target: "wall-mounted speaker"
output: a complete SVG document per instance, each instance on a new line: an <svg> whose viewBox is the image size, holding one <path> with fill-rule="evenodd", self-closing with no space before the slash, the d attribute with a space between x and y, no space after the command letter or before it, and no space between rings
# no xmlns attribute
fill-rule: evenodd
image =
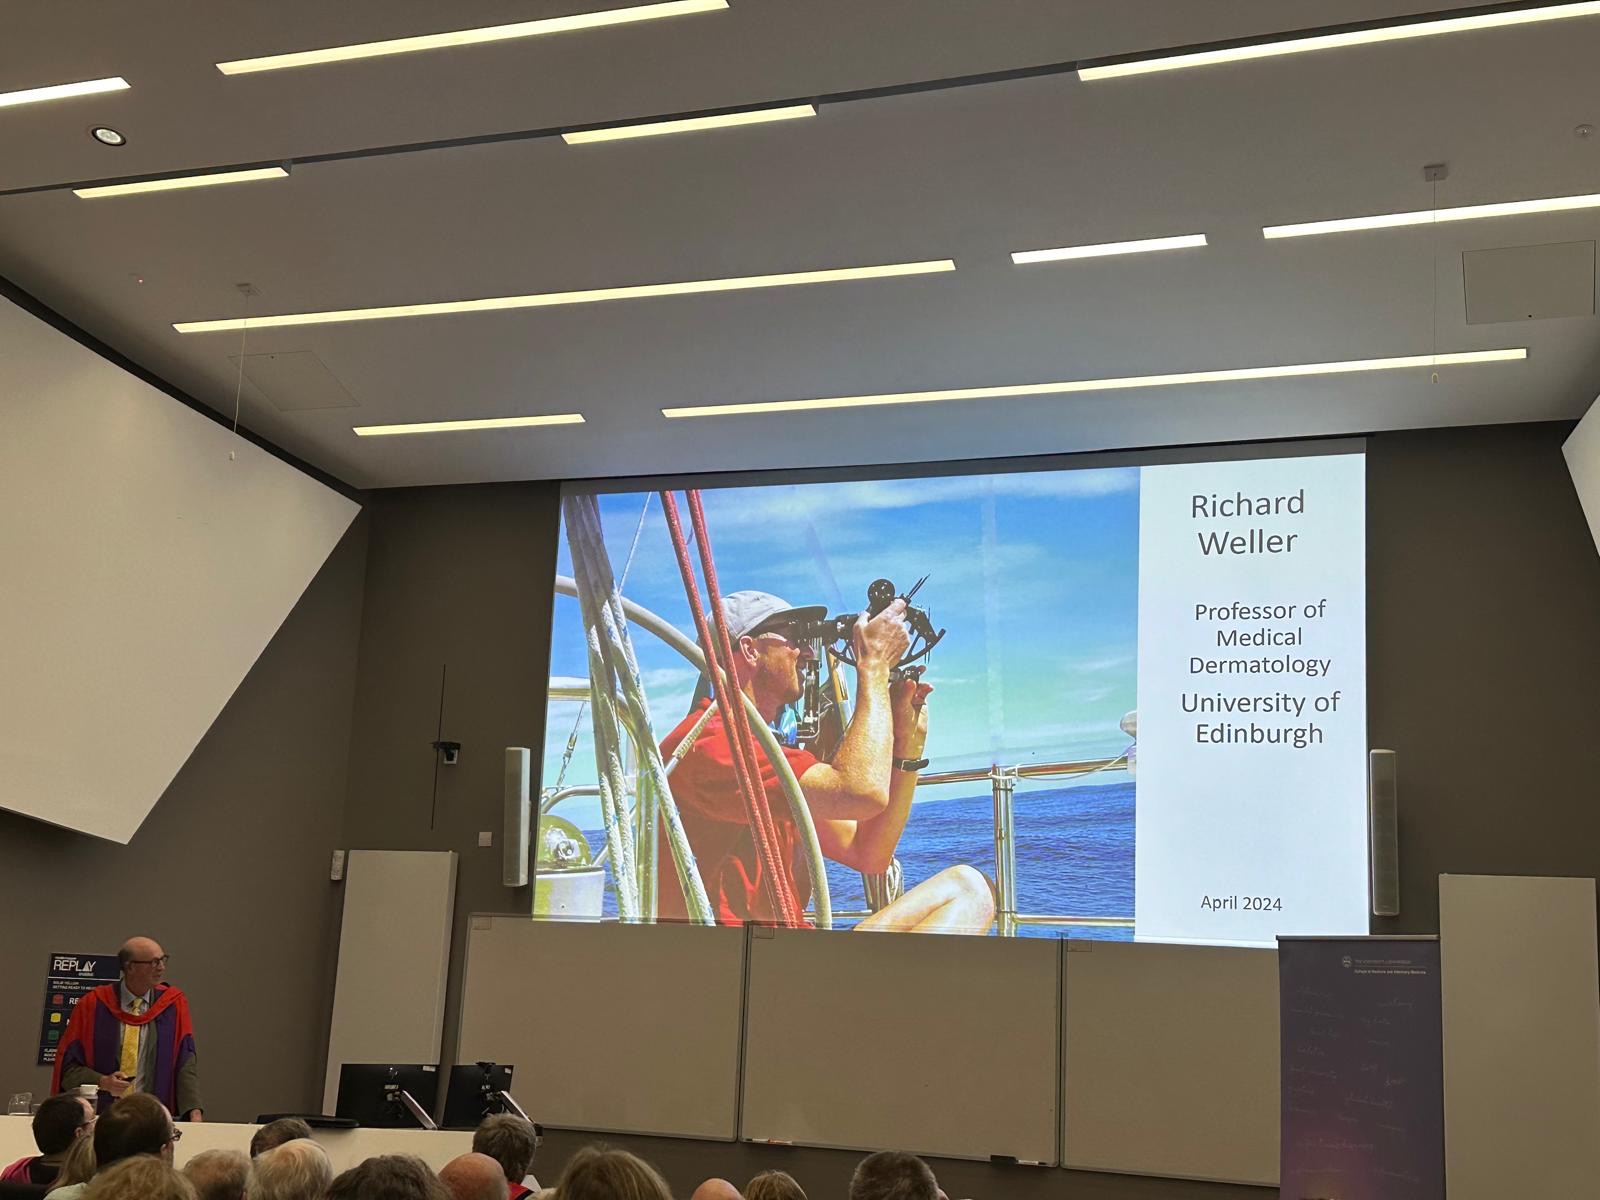
<svg viewBox="0 0 1600 1200"><path fill-rule="evenodd" d="M1372 915L1388 917L1397 916L1400 911L1400 883L1398 838L1397 755L1393 750L1369 750L1368 807L1370 891Z"/></svg>
<svg viewBox="0 0 1600 1200"><path fill-rule="evenodd" d="M504 806L502 845L503 867L503 885L510 887L525 887L529 881L529 856L532 833L530 796L531 750L523 747L506 747L505 755L503 802Z"/></svg>
<svg viewBox="0 0 1600 1200"><path fill-rule="evenodd" d="M1600 402L1596 402L1565 443L1563 449L1573 481L1596 544L1600 549Z"/></svg>

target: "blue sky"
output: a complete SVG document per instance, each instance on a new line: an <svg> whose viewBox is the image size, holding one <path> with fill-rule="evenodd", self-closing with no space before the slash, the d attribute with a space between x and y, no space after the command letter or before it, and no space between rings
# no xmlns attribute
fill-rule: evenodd
<svg viewBox="0 0 1600 1200"><path fill-rule="evenodd" d="M917 599L949 633L933 654L927 677L937 688L930 702L929 770L1116 754L1128 743L1117 723L1135 704L1138 553L1138 467L720 489L703 492L710 536L724 592L752 588L773 592L796 605L822 603L833 613L863 609L867 583L886 575L903 589L926 573L930 578ZM604 535L616 573L621 574L644 512L643 525L623 593L695 637L658 496L641 493L600 496ZM659 738L686 712L697 674L678 654L635 628L633 638ZM551 675L584 677L586 662L576 600L557 595L552 630ZM544 783L552 783L579 706L556 700L547 719ZM567 782L593 782L594 769L586 709ZM918 802L984 792L984 784L921 788ZM559 811L588 829L600 824L595 810L567 803ZM563 529L557 571L572 574ZM1100 775L1096 783L1126 778L1120 774Z"/></svg>

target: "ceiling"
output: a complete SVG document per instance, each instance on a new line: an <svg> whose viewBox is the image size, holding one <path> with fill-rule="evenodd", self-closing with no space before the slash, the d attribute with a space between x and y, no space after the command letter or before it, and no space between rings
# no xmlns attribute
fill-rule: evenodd
<svg viewBox="0 0 1600 1200"><path fill-rule="evenodd" d="M1600 191L1600 136L1578 138L1579 123L1600 124L1600 17L1581 20L1089 84L1065 74L825 104L816 120L581 147L542 138L298 165L287 180L89 202L62 190L0 196L0 273L138 363L231 417L293 454L358 487L934 460L1576 417L1600 389L1595 316L1467 325L1461 253L1485 248L1595 240L1600 210L1276 242L1262 240L1261 225L1429 207L1423 164L1448 162L1442 206ZM133 85L121 93L0 110L0 191L809 97L1426 11L1435 5L1323 0L733 0L729 10L606 30L230 78L215 61L618 6L615 0L378 0L126 3L21 6L0 46L0 91L117 74ZM171 322L949 258L956 272L915 278L250 332L246 354L312 352L334 379L302 371L267 395L237 378L238 333L178 335ZM1037 382L1527 346L1527 362L1426 371L795 414L665 420L667 406ZM1200 232L1209 249L1017 268L1009 251ZM358 439L352 425L578 411L583 426ZM356 406L305 409L292 379ZM122 129L130 144L112 151L86 136L93 123Z"/></svg>

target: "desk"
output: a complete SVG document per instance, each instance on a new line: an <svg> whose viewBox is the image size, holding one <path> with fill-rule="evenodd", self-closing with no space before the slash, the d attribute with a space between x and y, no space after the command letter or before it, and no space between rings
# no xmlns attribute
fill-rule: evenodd
<svg viewBox="0 0 1600 1200"><path fill-rule="evenodd" d="M453 1158L470 1150L473 1131L425 1131L418 1129L389 1129L363 1128L351 1130L314 1129L314 1137L326 1150L336 1174L372 1156L386 1154L411 1154L423 1159L435 1172ZM190 1157L209 1149L235 1149L248 1154L249 1142L260 1125L212 1122L180 1123L183 1135L176 1148L175 1163L180 1168ZM23 1116L0 1116L0 1167L37 1152L31 1133L31 1119Z"/></svg>

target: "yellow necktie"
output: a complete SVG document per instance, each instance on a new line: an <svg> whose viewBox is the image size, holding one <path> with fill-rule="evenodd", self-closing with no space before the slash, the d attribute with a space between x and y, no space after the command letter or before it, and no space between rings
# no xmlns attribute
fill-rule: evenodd
<svg viewBox="0 0 1600 1200"><path fill-rule="evenodd" d="M140 1026L124 1024L120 1052L119 1072L131 1082L137 1074ZM128 1012L136 1016L142 1012L143 1004L142 999L132 999Z"/></svg>

